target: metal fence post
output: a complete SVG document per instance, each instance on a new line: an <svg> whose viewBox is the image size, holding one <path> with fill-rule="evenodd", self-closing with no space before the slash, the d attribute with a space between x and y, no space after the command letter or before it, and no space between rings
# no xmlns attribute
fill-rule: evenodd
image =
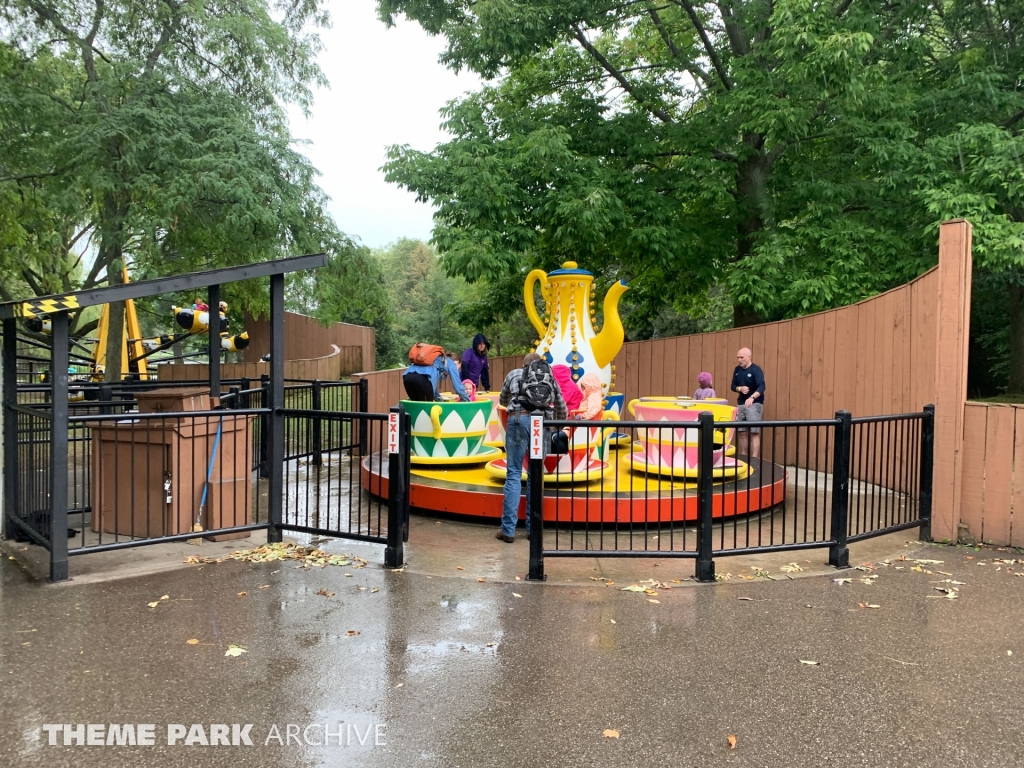
<svg viewBox="0 0 1024 768"><path fill-rule="evenodd" d="M545 581L543 549L543 505L545 434L542 412L533 412L530 421L530 442L528 472L529 483L528 510L530 528L528 581ZM510 466L506 471L514 471Z"/></svg>
<svg viewBox="0 0 1024 768"><path fill-rule="evenodd" d="M696 579L701 582L713 582L715 578L715 568L713 558L713 540L712 536L713 516L713 457L714 419L711 413L703 412L698 415L698 498L697 539L698 553L696 563Z"/></svg>
<svg viewBox="0 0 1024 768"><path fill-rule="evenodd" d="M312 449L312 464L319 467L322 463L321 442L321 418L315 415L312 419L311 431ZM322 411L322 386L320 380L314 380L312 384L312 410L317 411Z"/></svg>
<svg viewBox="0 0 1024 768"><path fill-rule="evenodd" d="M390 408L387 426L388 474L388 525L384 561L384 566L388 568L400 568L404 563L404 543L403 526L404 522L405 470L403 463L402 441L401 436L403 411L398 406Z"/></svg>
<svg viewBox="0 0 1024 768"><path fill-rule="evenodd" d="M207 349L210 398L219 398L221 394L220 357L221 351L221 330L219 305L220 301L220 285L210 285L208 289L208 330Z"/></svg>
<svg viewBox="0 0 1024 768"><path fill-rule="evenodd" d="M924 407L924 415L921 432L921 465L919 485L919 517L921 521L919 536L922 541L931 541L932 496L933 490L934 436L934 425L935 407L932 403Z"/></svg>
<svg viewBox="0 0 1024 768"><path fill-rule="evenodd" d="M285 398L284 391L284 274L270 276L270 379L269 384L270 402L263 404L270 409L268 415L269 428L268 443L268 503L269 509L267 539L269 543L281 542L283 537L282 530L285 488L284 484L285 440L284 405Z"/></svg>
<svg viewBox="0 0 1024 768"><path fill-rule="evenodd" d="M51 371L52 403L50 434L51 449L49 486L50 506L50 581L68 580L68 452L69 408L68 404L69 388L68 372L69 362L69 317L67 311L51 314L52 330Z"/></svg>
<svg viewBox="0 0 1024 768"><path fill-rule="evenodd" d="M17 509L19 458L17 440L17 414L13 408L17 401L17 360L16 319L4 319L3 324L2 384L3 458L3 480L2 495L3 513L6 518L15 518ZM5 519L0 527L6 536L10 538L11 534Z"/></svg>
<svg viewBox="0 0 1024 768"><path fill-rule="evenodd" d="M248 391L251 387L250 379L246 377L241 378L239 387L241 391ZM238 407L242 408L250 408L251 394L245 394L245 402Z"/></svg>
<svg viewBox="0 0 1024 768"><path fill-rule="evenodd" d="M259 447L258 478L265 478L269 477L268 456L269 414L265 413L261 417ZM269 374L261 374L261 408L270 408Z"/></svg>
<svg viewBox="0 0 1024 768"><path fill-rule="evenodd" d="M361 413L368 413L368 379L364 378L359 380L359 402L357 410ZM366 420L361 420L360 424L359 445L360 455L366 455L367 451L367 437L368 429Z"/></svg>
<svg viewBox="0 0 1024 768"><path fill-rule="evenodd" d="M852 434L852 415L849 411L841 410L835 413L836 423L834 437L831 518L831 537L833 541L829 548L829 565L836 568L849 568L849 554L847 542L848 533L849 487L849 475Z"/></svg>
<svg viewBox="0 0 1024 768"><path fill-rule="evenodd" d="M411 499L411 417L400 404L399 407L401 413L400 428L400 449L403 459L404 477L403 516L403 542L408 542L409 534Z"/></svg>

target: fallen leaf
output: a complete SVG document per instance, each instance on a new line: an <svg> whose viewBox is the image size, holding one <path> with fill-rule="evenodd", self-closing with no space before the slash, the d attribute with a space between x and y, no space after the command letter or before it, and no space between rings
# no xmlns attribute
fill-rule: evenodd
<svg viewBox="0 0 1024 768"><path fill-rule="evenodd" d="M620 734L618 730L610 729L605 729L602 735L606 738L612 738L616 739L620 738Z"/></svg>
<svg viewBox="0 0 1024 768"><path fill-rule="evenodd" d="M648 602L651 603L656 604L660 604L660 601L655 599L648 599Z"/></svg>
<svg viewBox="0 0 1024 768"><path fill-rule="evenodd" d="M482 578L478 578L477 581L480 583L486 583L486 579Z"/></svg>
<svg viewBox="0 0 1024 768"><path fill-rule="evenodd" d="M247 653L247 650L240 646L231 644L225 653L225 656L236 657L240 656L243 653Z"/></svg>
<svg viewBox="0 0 1024 768"><path fill-rule="evenodd" d="M264 585L262 585L258 586L258 590L259 588L260 590L269 588L272 585L266 584Z"/></svg>
<svg viewBox="0 0 1024 768"><path fill-rule="evenodd" d="M867 603L866 608L871 609L880 609L880 605L874 604L868 604Z"/></svg>
<svg viewBox="0 0 1024 768"><path fill-rule="evenodd" d="M620 591L625 591L636 592L641 593L646 592L646 588L642 586L636 585L631 585L620 589Z"/></svg>
<svg viewBox="0 0 1024 768"><path fill-rule="evenodd" d="M353 577L354 574L350 573L345 573L344 576L347 577Z"/></svg>
<svg viewBox="0 0 1024 768"><path fill-rule="evenodd" d="M801 566L794 562L781 567L780 570L785 573L789 573L798 572L803 570Z"/></svg>
<svg viewBox="0 0 1024 768"><path fill-rule="evenodd" d="M354 630L347 630L346 635L347 636L351 637L360 634L360 631Z"/></svg>
<svg viewBox="0 0 1024 768"><path fill-rule="evenodd" d="M370 590L371 593L376 593L380 591L379 588L375 587Z"/></svg>
<svg viewBox="0 0 1024 768"><path fill-rule="evenodd" d="M522 596L521 594L513 592L513 596L517 598L521 598Z"/></svg>
<svg viewBox="0 0 1024 768"><path fill-rule="evenodd" d="M730 734L727 738L728 743L731 750L736 748L737 740L736 735Z"/></svg>
<svg viewBox="0 0 1024 768"><path fill-rule="evenodd" d="M237 596L241 597L247 595L247 593L246 591L242 591L238 593L237 592Z"/></svg>
<svg viewBox="0 0 1024 768"><path fill-rule="evenodd" d="M943 564L944 561L940 560L930 559L915 559L914 562L921 564Z"/></svg>
<svg viewBox="0 0 1024 768"><path fill-rule="evenodd" d="M162 596L161 595L160 600L167 600L169 599L169 595L166 595L166 594Z"/></svg>
<svg viewBox="0 0 1024 768"><path fill-rule="evenodd" d="M156 601L148 603L148 607L152 608L151 609L156 607L160 604L159 601Z"/></svg>
<svg viewBox="0 0 1024 768"><path fill-rule="evenodd" d="M187 644L190 645L195 645L199 644L199 640L194 638L192 639L187 640Z"/></svg>
<svg viewBox="0 0 1024 768"><path fill-rule="evenodd" d="M456 569L462 571L464 571L465 570L463 566L456 566Z"/></svg>
<svg viewBox="0 0 1024 768"><path fill-rule="evenodd" d="M741 601L754 601L754 599L749 597L738 597L737 599Z"/></svg>
<svg viewBox="0 0 1024 768"><path fill-rule="evenodd" d="M801 660L798 661L802 664L806 665L815 666L820 665L820 662L816 661L799 659Z"/></svg>
<svg viewBox="0 0 1024 768"><path fill-rule="evenodd" d="M852 578L837 578L832 580L839 585L852 583Z"/></svg>
<svg viewBox="0 0 1024 768"><path fill-rule="evenodd" d="M616 624L616 621L614 619L610 619L610 623L612 624Z"/></svg>
<svg viewBox="0 0 1024 768"><path fill-rule="evenodd" d="M400 688L404 686L404 683L400 683L395 686L396 688Z"/></svg>
<svg viewBox="0 0 1024 768"><path fill-rule="evenodd" d="M329 598L335 595L335 592L330 592L323 588L320 588L315 594Z"/></svg>
<svg viewBox="0 0 1024 768"><path fill-rule="evenodd" d="M497 644L494 642L490 642L486 644L486 647L493 647Z"/></svg>

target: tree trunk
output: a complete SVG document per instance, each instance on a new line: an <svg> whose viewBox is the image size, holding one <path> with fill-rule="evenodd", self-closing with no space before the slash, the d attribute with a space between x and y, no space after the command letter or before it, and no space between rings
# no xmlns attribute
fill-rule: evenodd
<svg viewBox="0 0 1024 768"><path fill-rule="evenodd" d="M1016 284L1010 284L1008 291L1008 299L1010 318L1010 356L1009 377L1007 393L1014 395L1024 395L1024 285Z"/></svg>
<svg viewBox="0 0 1024 768"><path fill-rule="evenodd" d="M124 223L127 213L127 204L117 199L111 194L104 197L99 227L101 238L99 257L106 263L107 280L108 286L120 285L124 283L123 274L123 240ZM122 374L122 359L125 353L126 343L124 336L125 303L113 301L109 306L109 323L105 359L104 381L116 383L120 382Z"/></svg>
<svg viewBox="0 0 1024 768"><path fill-rule="evenodd" d="M736 199L740 216L737 228L737 250L734 268L742 269L744 261L751 255L758 235L764 228L770 217L770 202L767 187L769 161L763 150L763 137L748 133L743 142L753 151L737 165ZM735 303L734 308L734 327L740 327L765 322L764 316L745 303Z"/></svg>

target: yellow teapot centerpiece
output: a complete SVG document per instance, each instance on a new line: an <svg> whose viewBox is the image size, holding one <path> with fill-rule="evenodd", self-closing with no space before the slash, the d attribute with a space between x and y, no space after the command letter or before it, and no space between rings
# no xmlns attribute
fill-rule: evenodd
<svg viewBox="0 0 1024 768"><path fill-rule="evenodd" d="M604 302L604 326L599 333L596 329L595 298L592 294L594 275L578 267L576 261L563 262L562 268L548 273L538 269L531 271L527 276L524 287L524 301L527 315L540 336L533 351L539 353L552 365L561 363L569 366L572 372L572 379L577 382L586 373L596 372L606 395L611 389L614 378L614 366L610 364L621 348L624 338L624 331L618 310L619 299L628 288L625 281L618 281L608 289ZM534 284L541 281L541 294L545 303L545 318L541 318L535 305Z"/></svg>

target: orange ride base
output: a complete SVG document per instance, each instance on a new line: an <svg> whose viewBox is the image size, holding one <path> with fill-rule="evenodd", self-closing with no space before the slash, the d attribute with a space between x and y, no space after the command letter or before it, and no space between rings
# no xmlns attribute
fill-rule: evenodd
<svg viewBox="0 0 1024 768"><path fill-rule="evenodd" d="M622 452L610 453L616 469L601 480L570 485L545 484L543 514L544 521L564 523L588 523L633 524L696 521L698 508L696 479L681 480L633 471L617 459ZM414 464L411 471L410 504L415 509L487 519L501 519L504 483L479 467L418 468ZM755 460L753 470L743 479L714 483L712 517L721 518L743 515L769 509L785 502L786 470L781 465ZM361 485L375 495L386 497L389 491L387 454L382 452L365 457L361 462ZM525 519L525 493L520 502L519 519Z"/></svg>

